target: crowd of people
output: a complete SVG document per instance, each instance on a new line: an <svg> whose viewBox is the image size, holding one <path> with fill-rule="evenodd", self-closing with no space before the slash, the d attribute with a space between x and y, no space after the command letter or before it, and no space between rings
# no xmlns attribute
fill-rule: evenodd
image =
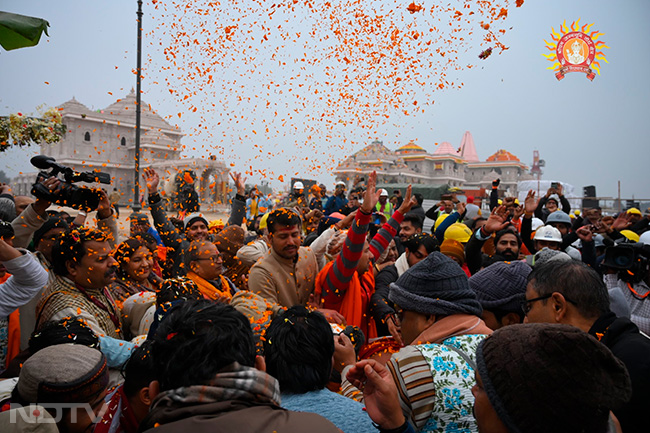
<svg viewBox="0 0 650 433"><path fill-rule="evenodd" d="M175 216L166 214L157 171L146 167L143 178L147 193L144 210L130 214L128 237L119 236L115 195L101 191L93 225L86 222L87 211L72 215L54 209L46 199L12 195L9 184L0 188L0 431L121 432L166 431L227 432L438 432L526 433L541 432L646 432L650 427L643 410L650 406L650 210L631 209L605 216L600 208L572 210L558 183L540 197L531 190L522 203L500 191L497 178L484 203L453 189L430 209L423 209L423 197L410 189L389 191L377 187L376 172L351 187L338 181L330 195L324 183L307 188L297 181L280 201L247 186L240 173L230 173L235 186L227 221L206 219L196 204ZM41 181L54 194L61 186L56 177ZM425 233L425 219L431 220L431 233Z"/></svg>

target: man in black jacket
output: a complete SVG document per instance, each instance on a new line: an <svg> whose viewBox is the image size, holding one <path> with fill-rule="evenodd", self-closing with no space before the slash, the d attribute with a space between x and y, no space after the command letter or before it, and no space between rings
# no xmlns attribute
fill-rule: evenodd
<svg viewBox="0 0 650 433"><path fill-rule="evenodd" d="M518 259L522 241L521 237L510 221L509 216L509 210L505 205L501 205L493 210L486 223L472 235L465 248L466 262L469 270L472 275L493 263L499 261L513 261ZM484 244L493 234L496 253L491 256L484 255L481 250Z"/></svg>
<svg viewBox="0 0 650 433"><path fill-rule="evenodd" d="M614 355L624 363L629 373L633 390L632 398L628 403L614 413L618 419L624 432L628 433L643 432L647 431L647 409L650 405L650 339L641 333L635 324L626 318L617 317L611 312L607 288L597 272L580 262L572 261L551 261L534 268L528 278L529 282L526 292L526 299L523 304L526 322L569 324L589 333L610 349Z"/></svg>
<svg viewBox="0 0 650 433"><path fill-rule="evenodd" d="M392 335L398 342L402 342L399 327L400 326L393 303L389 301L388 297L390 290L390 284L396 281L401 274L411 267L425 258L434 251L439 251L439 246L437 240L431 235L424 233L417 233L412 236L404 243L405 251L394 264L386 267L379 272L375 278L375 291L371 298L371 310L377 326L378 335L384 336L388 335Z"/></svg>

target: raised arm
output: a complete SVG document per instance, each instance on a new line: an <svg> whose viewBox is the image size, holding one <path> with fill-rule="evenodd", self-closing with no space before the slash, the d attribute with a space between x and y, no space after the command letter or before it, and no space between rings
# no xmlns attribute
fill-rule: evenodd
<svg viewBox="0 0 650 433"><path fill-rule="evenodd" d="M378 200L378 193L376 190L376 185L377 175L374 171L369 175L368 186L364 195L364 202L357 213L354 221L348 231L346 239L342 250L332 266L329 270L325 279L325 288L324 292L332 293L338 296L343 296L346 292L348 283L352 279L358 263L363 253L364 245L372 213Z"/></svg>
<svg viewBox="0 0 650 433"><path fill-rule="evenodd" d="M162 200L157 190L160 179L158 174L153 168L149 167L144 169L143 177L147 186L148 192L148 201L152 217L157 230L166 247L170 247L175 249L179 247L183 239L183 237L169 220L162 206Z"/></svg>
<svg viewBox="0 0 650 433"><path fill-rule="evenodd" d="M404 216L417 202L416 198L412 196L412 188L410 184L407 188L404 200L398 210L394 212L390 219L381 227L373 238L370 243L370 249L375 260L377 260L388 246L396 234L399 227L403 220Z"/></svg>
<svg viewBox="0 0 650 433"><path fill-rule="evenodd" d="M246 214L246 208L245 185L246 178L242 178L241 173L233 172L230 175L234 182L237 190L236 196L231 200L231 213L226 226L233 225L241 225Z"/></svg>

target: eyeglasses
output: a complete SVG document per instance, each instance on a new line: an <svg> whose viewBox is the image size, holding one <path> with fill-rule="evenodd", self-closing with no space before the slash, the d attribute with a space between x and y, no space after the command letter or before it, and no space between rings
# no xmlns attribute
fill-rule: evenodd
<svg viewBox="0 0 650 433"><path fill-rule="evenodd" d="M549 294L531 299L524 299L521 304L521 307L524 313L524 315L526 315L531 311L532 307L532 303L536 302L537 301L548 299L553 296L553 294L558 292L556 292ZM577 303L571 300L567 297L564 295L562 295L566 301L573 304L573 305L577 305Z"/></svg>
<svg viewBox="0 0 650 433"><path fill-rule="evenodd" d="M218 262L223 260L223 254L219 253L219 254L213 256L200 258L193 259L197 261L204 260L209 260L213 262L214 263L218 263Z"/></svg>

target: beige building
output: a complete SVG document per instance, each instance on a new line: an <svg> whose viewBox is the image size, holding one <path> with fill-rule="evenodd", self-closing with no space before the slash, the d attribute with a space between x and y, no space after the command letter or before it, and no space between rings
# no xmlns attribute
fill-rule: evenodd
<svg viewBox="0 0 650 433"><path fill-rule="evenodd" d="M492 180L500 177L502 189L508 190L515 195L517 191L517 182L534 179L527 166L511 153L504 150L499 150L484 161L480 161L470 131L465 133L457 150L448 141L437 145L434 152L430 153L422 147L411 142L393 151L385 147L381 141L375 140L368 146L345 159L334 171L336 179L352 184L356 178L365 177L374 170L378 172L378 183L401 184L399 183L446 185L450 187L461 187L467 190L478 190L491 187Z"/></svg>
<svg viewBox="0 0 650 433"><path fill-rule="evenodd" d="M110 193L115 187L122 195L121 205L128 205L133 197L135 161L135 114L136 102L135 93L132 89L129 94L102 110L93 111L74 98L59 106L67 132L59 143L51 144L41 144L41 153L53 157L59 164L71 167L77 171L89 171L98 170L109 174L112 180L111 185L101 185ZM142 101L141 119L140 168L141 174L144 167L153 167L160 173L163 183L162 188L166 189L164 183L180 170L189 169L194 171L198 177L197 191L202 201L223 200L228 182L228 169L222 161L218 161L215 156L209 155L204 158L181 159L181 140L183 135L180 129L171 125L155 112L150 105ZM36 172L19 175L13 182L16 194L28 194L36 177ZM145 192L146 186L141 182L140 193Z"/></svg>

